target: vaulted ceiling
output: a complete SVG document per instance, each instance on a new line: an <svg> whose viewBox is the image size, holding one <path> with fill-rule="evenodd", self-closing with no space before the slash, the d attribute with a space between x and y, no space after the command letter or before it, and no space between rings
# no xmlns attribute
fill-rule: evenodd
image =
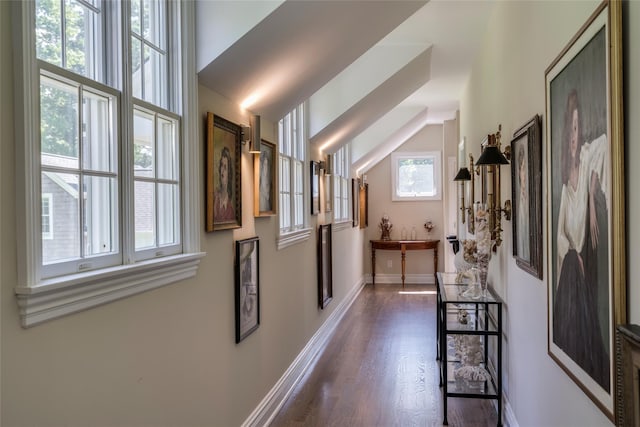
<svg viewBox="0 0 640 427"><path fill-rule="evenodd" d="M260 0L198 0L196 4L197 19L196 38L199 82L255 114L275 123L304 100L309 100L310 142L326 152L332 152L351 141L354 166L364 170L370 168L426 125L453 119L477 49L485 32L492 2L481 0L296 0L279 1Z"/></svg>

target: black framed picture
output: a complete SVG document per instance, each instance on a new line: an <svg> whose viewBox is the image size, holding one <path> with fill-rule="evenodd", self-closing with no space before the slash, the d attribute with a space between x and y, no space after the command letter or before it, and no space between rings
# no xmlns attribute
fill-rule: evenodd
<svg viewBox="0 0 640 427"><path fill-rule="evenodd" d="M319 178L320 171L319 168L319 162L314 161L310 161L310 183L311 203L310 207L311 215L315 215L319 214L320 210L320 201Z"/></svg>
<svg viewBox="0 0 640 427"><path fill-rule="evenodd" d="M541 193L542 189L541 142L541 117L537 115L515 132L511 144L512 211L513 243L513 254L519 267L538 278L542 279L542 212Z"/></svg>
<svg viewBox="0 0 640 427"><path fill-rule="evenodd" d="M318 262L318 287L319 305L321 309L324 309L332 299L332 239L331 224L324 224L319 226L318 237L318 254L317 258Z"/></svg>
<svg viewBox="0 0 640 427"><path fill-rule="evenodd" d="M259 237L252 238L236 241L235 272L235 305L236 343L238 343L247 337L259 327L260 321L259 258Z"/></svg>

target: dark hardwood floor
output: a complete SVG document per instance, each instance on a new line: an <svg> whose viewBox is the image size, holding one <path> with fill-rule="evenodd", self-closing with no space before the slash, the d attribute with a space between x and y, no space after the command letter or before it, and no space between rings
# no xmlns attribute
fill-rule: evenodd
<svg viewBox="0 0 640 427"><path fill-rule="evenodd" d="M308 426L442 426L442 393L438 383L438 365L436 360L435 289L434 285L406 285L403 294L401 285L378 284L374 287L367 285L346 314L324 350L319 354L271 424L272 427ZM448 419L450 426L496 426L497 414L491 402L486 400L449 398Z"/></svg>

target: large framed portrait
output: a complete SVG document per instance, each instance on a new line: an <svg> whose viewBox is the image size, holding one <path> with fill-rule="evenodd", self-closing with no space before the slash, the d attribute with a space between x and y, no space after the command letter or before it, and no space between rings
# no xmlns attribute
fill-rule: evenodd
<svg viewBox="0 0 640 427"><path fill-rule="evenodd" d="M546 96L546 181L547 217L548 353L603 412L613 420L614 390L613 371L613 342L615 325L626 322L625 232L624 217L625 206L622 110L621 1L604 1L545 72Z"/></svg>
<svg viewBox="0 0 640 427"><path fill-rule="evenodd" d="M310 186L311 200L310 209L311 215L315 215L319 214L320 210L320 201L319 178L320 173L319 170L319 162L314 161L310 161Z"/></svg>
<svg viewBox="0 0 640 427"><path fill-rule="evenodd" d="M542 188L541 149L541 117L537 115L515 132L511 144L512 217L513 235L513 255L519 267L538 278L542 280L542 213L541 194Z"/></svg>
<svg viewBox="0 0 640 427"><path fill-rule="evenodd" d="M325 224L319 226L318 237L318 254L317 258L318 262L318 289L319 305L321 309L325 309L333 297L332 292L332 240L331 223Z"/></svg>
<svg viewBox="0 0 640 427"><path fill-rule="evenodd" d="M369 200L368 193L368 183L361 183L359 191L359 209L360 213L359 224L360 229L368 228L368 198Z"/></svg>
<svg viewBox="0 0 640 427"><path fill-rule="evenodd" d="M235 304L236 344L244 339L259 327L260 319L259 278L259 237L252 238L236 241L235 274Z"/></svg>
<svg viewBox="0 0 640 427"><path fill-rule="evenodd" d="M240 126L212 113L207 113L206 177L206 216L205 227L206 231L216 231L241 227L241 131Z"/></svg>
<svg viewBox="0 0 640 427"><path fill-rule="evenodd" d="M276 174L277 168L277 154L275 144L262 139L260 146L260 153L254 157L254 217L272 216L277 214L277 190L276 186L277 180Z"/></svg>

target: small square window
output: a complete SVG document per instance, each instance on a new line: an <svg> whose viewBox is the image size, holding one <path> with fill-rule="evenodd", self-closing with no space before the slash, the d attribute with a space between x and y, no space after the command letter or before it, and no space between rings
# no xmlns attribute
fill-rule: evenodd
<svg viewBox="0 0 640 427"><path fill-rule="evenodd" d="M392 201L410 201L441 200L441 152L397 152L391 154L392 168Z"/></svg>

